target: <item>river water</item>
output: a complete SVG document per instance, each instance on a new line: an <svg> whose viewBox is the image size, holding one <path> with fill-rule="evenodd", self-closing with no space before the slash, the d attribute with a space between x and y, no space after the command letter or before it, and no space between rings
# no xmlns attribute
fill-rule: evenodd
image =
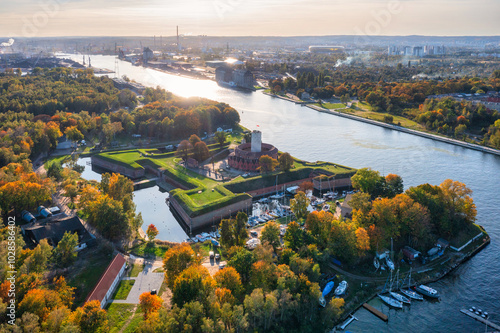
<svg viewBox="0 0 500 333"><path fill-rule="evenodd" d="M239 111L242 125L252 130L259 129L263 134L263 141L271 143L299 158L310 161L329 161L357 168L368 167L378 170L383 174L394 173L403 176L405 188L423 183L438 184L449 178L463 182L473 190L473 197L477 207L477 220L490 234L492 241L484 250L443 279L430 285L441 292L440 302L414 302L409 309L402 311L390 310L375 299L369 303L389 315L389 323L384 323L362 308L354 314L359 320L352 323L346 330L353 332L485 332L485 326L460 313L460 309L475 306L489 312L492 322L500 323L500 262L498 241L500 237L499 213L500 209L500 157L375 126L361 122L326 114L257 92L247 93L219 87L214 81L189 79L135 66L119 60L119 73L148 86L159 86L181 96L199 96L227 103ZM137 209L143 213L145 224L163 222L160 226L160 239L180 240L186 236L164 204L164 196L154 188L134 192ZM115 69L115 58L111 56L92 56L92 64L99 68ZM66 56L78 61L82 56Z"/></svg>

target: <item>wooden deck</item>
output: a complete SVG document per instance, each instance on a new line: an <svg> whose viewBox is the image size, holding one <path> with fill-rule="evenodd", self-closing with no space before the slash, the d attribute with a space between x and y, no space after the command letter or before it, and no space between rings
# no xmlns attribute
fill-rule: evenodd
<svg viewBox="0 0 500 333"><path fill-rule="evenodd" d="M464 314L465 314L472 318L477 320L490 327L500 331L500 325L498 325L489 321L490 320L485 319L480 316L476 315L476 314L464 309L459 310Z"/></svg>
<svg viewBox="0 0 500 333"><path fill-rule="evenodd" d="M383 313L372 306L364 302L363 307L366 309L371 312L378 317L384 321L388 322L388 316Z"/></svg>

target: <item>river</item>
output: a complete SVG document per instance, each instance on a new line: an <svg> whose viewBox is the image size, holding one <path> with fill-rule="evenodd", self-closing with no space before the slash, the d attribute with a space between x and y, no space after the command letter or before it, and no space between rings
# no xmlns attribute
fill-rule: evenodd
<svg viewBox="0 0 500 333"><path fill-rule="evenodd" d="M498 241L500 237L499 213L500 209L500 157L348 119L326 114L257 92L246 93L220 87L213 81L189 79L141 67L134 67L130 63L119 61L119 73L148 86L159 86L181 96L199 96L227 103L239 111L242 125L250 129L260 129L263 134L263 141L274 144L282 151L286 151L299 158L311 161L329 161L357 168L368 167L378 170L383 174L396 173L403 177L405 188L423 183L438 184L449 178L463 182L473 190L473 197L477 207L477 220L490 234L492 242L480 253L443 279L430 285L441 292L440 302L414 302L410 308L403 311L389 310L376 299L369 303L389 315L389 321L384 323L362 308L354 314L359 320L352 323L347 329L352 332L485 332L485 326L460 313L460 309L475 306L489 312L492 322L500 323L500 266ZM135 192L135 200L140 212L150 212L145 219L145 224L156 223L156 219L167 219L166 215L151 214L153 208L160 207L143 198L152 196L155 191L148 189ZM91 56L94 67L115 69L115 58L111 56ZM177 230L173 224L176 219L165 222L170 227ZM163 232L160 238L168 239L168 233ZM66 56L78 61L82 56Z"/></svg>

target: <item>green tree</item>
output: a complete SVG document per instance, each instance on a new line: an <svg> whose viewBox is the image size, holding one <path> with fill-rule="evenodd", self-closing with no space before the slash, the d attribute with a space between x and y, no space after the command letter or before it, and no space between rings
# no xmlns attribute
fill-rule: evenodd
<svg viewBox="0 0 500 333"><path fill-rule="evenodd" d="M303 231L300 227L298 223L294 221L292 221L288 226L284 238L286 247L296 251L301 248L304 244L304 236Z"/></svg>
<svg viewBox="0 0 500 333"><path fill-rule="evenodd" d="M76 248L78 245L78 237L77 232L73 233L66 231L61 241L57 245L53 252L53 256L52 261L57 265L61 267L67 267L73 264L76 259L77 255Z"/></svg>
<svg viewBox="0 0 500 333"><path fill-rule="evenodd" d="M385 179L381 177L378 171L375 171L370 168L362 168L357 171L355 175L351 177L352 185L354 188L369 194L374 198L384 193Z"/></svg>
<svg viewBox="0 0 500 333"><path fill-rule="evenodd" d="M278 224L272 221L266 224L261 233L260 239L262 243L268 242L266 243L268 243L272 246L275 251L281 245L280 240L280 228Z"/></svg>
<svg viewBox="0 0 500 333"><path fill-rule="evenodd" d="M83 140L84 138L83 134L80 132L76 126L67 127L64 133L69 140L77 142Z"/></svg>
<svg viewBox="0 0 500 333"><path fill-rule="evenodd" d="M309 205L310 201L307 197L304 192L300 191L294 196L294 199L290 200L290 207L293 213L295 214L296 218L301 219L306 217L308 213L307 208Z"/></svg>
<svg viewBox="0 0 500 333"><path fill-rule="evenodd" d="M281 154L278 159L279 163L280 169L284 171L289 171L292 167L294 162L293 158L289 153L285 152L286 153Z"/></svg>
<svg viewBox="0 0 500 333"><path fill-rule="evenodd" d="M243 283L248 282L250 274L251 266L255 260L251 252L245 249L240 247L232 257L228 260L228 266L234 267L241 277Z"/></svg>
<svg viewBox="0 0 500 333"><path fill-rule="evenodd" d="M215 134L215 139L219 144L221 147L225 144L226 140L226 133L222 131L217 131Z"/></svg>

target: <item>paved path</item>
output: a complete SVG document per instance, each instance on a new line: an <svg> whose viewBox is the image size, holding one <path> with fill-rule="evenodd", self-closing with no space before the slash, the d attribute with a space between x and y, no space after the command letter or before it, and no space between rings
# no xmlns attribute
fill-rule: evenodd
<svg viewBox="0 0 500 333"><path fill-rule="evenodd" d="M151 290L155 289L159 291L163 282L164 278L164 273L153 273L153 270L161 266L153 265L150 263L146 263L144 270L135 278L130 278L130 280L135 279L135 283L129 293L126 300L112 300L113 303L139 304L139 297L142 293L151 291Z"/></svg>

